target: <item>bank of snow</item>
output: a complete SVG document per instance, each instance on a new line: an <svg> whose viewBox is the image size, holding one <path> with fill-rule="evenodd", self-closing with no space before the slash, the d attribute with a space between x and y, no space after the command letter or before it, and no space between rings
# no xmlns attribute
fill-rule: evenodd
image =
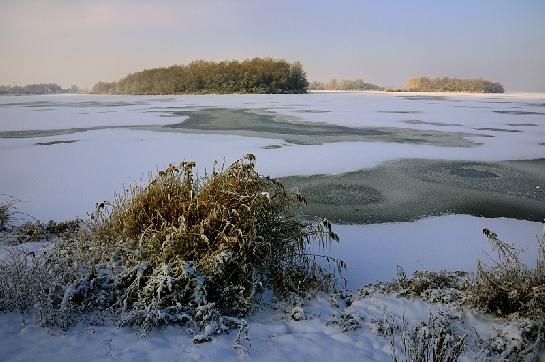
<svg viewBox="0 0 545 362"><path fill-rule="evenodd" d="M234 360L275 361L279 360L342 361L355 359L365 361L387 361L392 359L392 340L387 328L405 328L409 330L433 317L448 321L449 327L457 336L466 335L466 348L461 361L481 360L495 356L503 349L504 353L525 347L519 322L494 318L468 309L446 304L430 304L418 298L406 298L371 287L358 292L335 295L322 295L295 308L284 304L274 304L262 307L248 317L248 339L236 329L227 334L218 336L208 343L194 345L183 327L171 326L153 330L147 338L142 338L136 329L113 327L107 323L82 323L64 333L37 327L32 316L9 313L0 316L0 355L2 360L13 361L41 360L46 361L93 361L110 360L135 361L162 360L197 360L201 361ZM472 270L477 259L484 259L483 253L490 251L480 229L486 227L494 230L506 240L518 241L515 246L527 249L523 256L529 264L535 256L535 237L542 232L542 224L510 219L488 219L459 215L423 219L417 222L373 225L337 225L333 228L341 235L340 244L333 244L329 253L334 256L344 258L348 264L346 275L350 289L355 290L365 284L378 280L391 280L397 263L409 273L417 269L442 270ZM37 253L53 244L32 242L19 246L30 252ZM399 335L394 335L395 354L401 355L403 349ZM0 247L0 257L5 260L14 246Z"/></svg>
<svg viewBox="0 0 545 362"><path fill-rule="evenodd" d="M400 327L405 323L408 330L433 317L448 318L452 331L458 335L466 335L466 348L461 361L482 360L494 353L495 344L506 344L508 349L519 348L524 342L519 333L519 329L508 321L496 319L465 309L461 309L443 304L430 304L417 299L400 298L392 294L379 294L369 296L354 296L350 307L345 301L324 296L307 303L297 310L296 321L292 310L283 311L267 308L252 315L248 318L249 328L247 337L237 342L238 330L232 330L229 334L217 336L211 342L195 345L182 327L171 326L155 330L146 338L140 337L134 329L81 324L64 333L52 332L34 325L31 316L21 316L14 313L6 314L0 317L0 351L3 361L28 361L38 359L42 361L104 361L108 360L131 361L219 361L246 360L269 361L345 361L350 360L373 361L392 361L391 336L387 335L386 329ZM403 355L400 339L397 335L393 340L397 356Z"/></svg>

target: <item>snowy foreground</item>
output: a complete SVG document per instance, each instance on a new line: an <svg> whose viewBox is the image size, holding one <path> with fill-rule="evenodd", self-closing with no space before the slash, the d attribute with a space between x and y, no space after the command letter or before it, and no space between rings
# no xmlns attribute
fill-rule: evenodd
<svg viewBox="0 0 545 362"><path fill-rule="evenodd" d="M216 160L230 162L247 153L256 154L259 171L272 176L331 174L369 168L386 161L409 158L492 161L545 158L545 94L508 95L429 95L320 93L293 96L96 97L86 96L0 97L0 193L19 198L18 209L42 220L83 217L94 208L96 202L109 199L126 184L148 179L146 173L182 160L196 160L203 168ZM415 222L368 225L334 225L342 241L330 247L330 255L343 259L348 265L345 275L350 292L343 296L323 295L296 308L279 305L264 307L248 317L248 339L236 329L203 344L194 344L183 328L173 326L155 330L145 339L135 329L83 323L64 333L36 327L32 315L5 314L0 316L0 361L87 361L116 360L133 361L236 360L387 361L403 355L403 342L387 336L386 329L405 325L410 329L434 317L446 318L458 335L467 335L463 361L497 359L496 351L504 351L504 357L521 346L523 325L477 313L467 308L404 297L372 287L358 292L359 288L374 282L392 280L399 264L409 275L419 269L473 272L477 260L489 261L490 247L480 230L488 228L523 250L522 259L531 265L536 257L536 237L544 234L542 223L502 218L488 219L462 215L448 215L421 219ZM188 117L174 112L201 111L212 107L269 112L288 121L320 122L343 127L384 127L448 133L450 137L475 144L445 147L417 142L394 143L378 140L370 142L326 142L322 144L297 144L266 134L183 132L164 130L157 127L184 121ZM34 253L51 244L40 242L22 245ZM8 258L12 246L0 245L0 259Z"/></svg>
<svg viewBox="0 0 545 362"><path fill-rule="evenodd" d="M465 338L465 350L459 359L463 361L510 359L522 349L529 347L524 335L533 329L531 322L523 320L505 320L478 313L468 308L440 302L452 299L453 291L434 289L423 299L405 296L400 293L383 290L380 285L371 285L356 291L330 295L323 295L294 307L279 303L267 304L247 317L248 331L234 329L203 344L194 344L184 327L172 326L154 329L145 339L133 328L118 328L102 322L82 322L66 332L54 331L36 326L31 314L23 315L11 312L0 317L0 358L7 361L102 361L112 360L135 361L215 361L219 360L298 361L345 361L354 359L364 361L391 361L394 355L405 361L403 333L410 333L425 322L432 331L430 321L446 326L449 338ZM19 247L35 253L52 246L50 241L26 243ZM1 249L0 258L5 259L14 247L5 246ZM544 352L537 358L545 358ZM392 338L391 331L397 331Z"/></svg>
<svg viewBox="0 0 545 362"><path fill-rule="evenodd" d="M171 326L155 329L144 339L135 328L120 328L100 323L85 321L65 332L37 327L31 314L21 315L11 312L0 317L0 355L2 360L19 361L41 360L46 361L95 361L104 360L149 361L198 360L209 361L223 360L296 361L344 361L354 359L365 361L389 361L395 355L404 361L403 333L410 333L416 327L433 319L446 325L453 336L465 336L465 352L460 356L462 361L508 359L523 348L529 348L524 336L531 328L531 323L519 320L506 320L479 313L469 308L440 302L450 300L452 292L444 289L433 290L425 299L406 296L396 291L388 291L373 285L358 289L374 278L378 279L393 275L395 264L404 265L409 273L417 269L442 270L474 270L474 262L477 258L487 262L486 253L494 253L482 237L471 238L473 231L484 225L494 227L505 236L529 240L541 233L544 226L538 223L526 223L505 219L485 219L454 215L421 220L415 223L403 223L360 226L336 225L335 229L345 234L357 234L361 241L350 240L331 246L330 254L345 259L349 265L345 275L350 291L334 295L324 295L296 306L274 303L262 306L247 318L248 328L246 334L234 328L228 334L216 336L212 341L195 345L184 327ZM0 258L6 260L14 249L19 248L35 253L53 246L53 241L27 242L19 246L0 246ZM526 243L517 243L518 247L527 249L522 257L530 264L536 254L534 241ZM395 329L398 333L392 338L389 332ZM419 260L413 259L419 252L421 256Z"/></svg>
<svg viewBox="0 0 545 362"><path fill-rule="evenodd" d="M18 361L30 361L38 359L42 361L90 361L113 360L136 361L183 361L187 360L204 361L233 360L286 361L346 361L350 360L371 361L385 361L392 360L391 338L382 334L380 330L386 328L391 320L401 324L403 317L408 325L415 326L428 319L430 314L447 316L459 333L467 334L467 351L460 360L483 360L493 346L479 341L491 338L499 347L505 346L509 350L520 348L521 340L520 331L509 323L442 304L430 304L417 299L400 298L389 294L379 294L373 296L357 298L350 307L344 307L341 299L338 308L330 298L322 297L304 306L301 320L294 320L289 312L270 310L258 312L249 319L249 338L233 348L238 333L235 329L227 335L216 336L213 341L202 344L193 344L190 336L185 335L182 327L171 327L155 330L145 338L141 338L133 329L102 326L78 326L61 335L33 325L31 320L15 314L9 314L2 317L0 327L0 348L3 360ZM350 324L345 326L334 323L347 317L351 319ZM401 341L395 340L398 357L402 349Z"/></svg>

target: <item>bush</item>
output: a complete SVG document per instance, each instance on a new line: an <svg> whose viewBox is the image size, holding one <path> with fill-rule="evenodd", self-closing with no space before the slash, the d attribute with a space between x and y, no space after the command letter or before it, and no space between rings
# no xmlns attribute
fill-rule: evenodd
<svg viewBox="0 0 545 362"><path fill-rule="evenodd" d="M69 220L58 222L51 220L44 226L47 233L55 235L67 240L72 238L77 235L80 229L83 220L78 219Z"/></svg>
<svg viewBox="0 0 545 362"><path fill-rule="evenodd" d="M37 257L33 253L29 253L19 247L17 247L10 252L10 257L0 263L0 310L4 311L9 310L14 310L22 313L28 310L39 297L35 292L42 289L39 285L48 282L43 278L46 270L43 263L44 259Z"/></svg>
<svg viewBox="0 0 545 362"><path fill-rule="evenodd" d="M538 253L535 267L529 267L520 260L520 251L511 245L500 240L497 235L488 229L484 229L483 233L489 240L494 249L498 254L498 259L493 259L493 264L488 266L479 261L474 275L461 272L434 272L423 270L417 271L409 279L402 269L398 267L398 277L392 282L381 285L382 290L389 292L395 292L402 296L418 296L430 302L458 303L472 306L482 311L502 317L506 317L511 315L545 322L545 234L538 242ZM363 288L360 293L370 293L372 289L368 290Z"/></svg>
<svg viewBox="0 0 545 362"><path fill-rule="evenodd" d="M46 225L38 220L27 221L17 226L5 224L7 225L0 229L5 232L2 236L5 243L9 245L48 240L53 236L59 237L67 241L75 237L78 233L82 220L76 219L59 222L52 221L51 219Z"/></svg>
<svg viewBox="0 0 545 362"><path fill-rule="evenodd" d="M470 285L470 302L476 307L484 311L501 316L506 316L515 313L520 316L538 320L545 320L545 236L538 241L538 254L535 268L530 268L520 260L520 252L512 246L500 240L496 234L485 228L483 232L499 255L493 266L489 267L480 262L477 265L477 270L474 281Z"/></svg>
<svg viewBox="0 0 545 362"><path fill-rule="evenodd" d="M3 231L7 229L9 221L11 216L10 211L10 205L6 203L0 203L0 231Z"/></svg>
<svg viewBox="0 0 545 362"><path fill-rule="evenodd" d="M24 222L21 226L15 228L15 242L19 244L34 241L39 241L45 239L47 235L46 226L37 220Z"/></svg>
<svg viewBox="0 0 545 362"><path fill-rule="evenodd" d="M195 337L195 342L201 342L233 326L244 327L238 318L250 312L264 290L272 290L278 297L309 297L313 291L329 291L335 289L337 281L336 271L322 267L308 249L310 241L319 241L323 245L331 239L338 239L328 222L303 221L295 216L296 205L304 200L301 195L288 193L278 181L259 175L254 168L254 157L249 155L226 168L199 179L193 176L194 163L173 164L161 172L146 186L134 186L110 204L106 202L97 205L97 210L72 240L58 243L55 249L46 256L46 271L40 277L50 281L48 286L41 289L37 311L43 324L65 327L80 313L95 311L108 311L117 316L118 325L138 325L145 333L155 325L176 323L188 325L192 330L203 332ZM339 270L344 264L337 260Z"/></svg>
<svg viewBox="0 0 545 362"><path fill-rule="evenodd" d="M393 361L438 362L452 362L457 361L463 352L465 347L466 336L455 332L449 320L443 316L437 315L430 315L427 321L422 322L418 325L414 326L410 326L403 317L401 325L396 325L395 321L388 321L386 333L390 338L390 345ZM396 335L400 341L402 346L400 356L397 355L396 340Z"/></svg>

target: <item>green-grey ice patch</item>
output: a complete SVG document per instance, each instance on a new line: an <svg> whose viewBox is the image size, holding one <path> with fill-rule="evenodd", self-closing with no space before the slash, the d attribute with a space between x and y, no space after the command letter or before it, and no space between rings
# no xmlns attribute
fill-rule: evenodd
<svg viewBox="0 0 545 362"><path fill-rule="evenodd" d="M453 175L461 177L478 178L485 178L498 177L500 176L492 172L485 170L480 170L473 168L451 168L450 173Z"/></svg>
<svg viewBox="0 0 545 362"><path fill-rule="evenodd" d="M404 99L409 100L430 101L443 101L460 102L460 100L451 98L445 96L439 95L411 95L409 96L397 96Z"/></svg>
<svg viewBox="0 0 545 362"><path fill-rule="evenodd" d="M421 111L413 110L380 110L377 112L381 113L398 114L415 114L422 113Z"/></svg>
<svg viewBox="0 0 545 362"><path fill-rule="evenodd" d="M297 188L309 203L302 208L306 215L327 217L331 222L348 223L374 223L412 221L431 215L442 215L452 213L488 217L507 217L541 222L545 217L545 165L545 159L522 161L483 162L429 160L415 159L389 162L374 168L336 175L293 176L282 179L286 188Z"/></svg>
<svg viewBox="0 0 545 362"><path fill-rule="evenodd" d="M476 128L474 129L484 131L501 132L514 133L518 132L522 132L522 131L515 129L509 129L493 127L483 127L479 128Z"/></svg>
<svg viewBox="0 0 545 362"><path fill-rule="evenodd" d="M487 137L481 134L456 132L446 132L434 130L422 130L409 128L387 127L351 127L328 123L307 121L294 116L289 116L263 109L215 108L204 108L193 110L179 110L168 113L187 117L183 122L161 126L165 130L192 133L228 134L255 137L281 139L293 144L303 144L312 145L336 142L383 142L433 145L447 147L470 147L480 144L467 137Z"/></svg>
<svg viewBox="0 0 545 362"><path fill-rule="evenodd" d="M489 135L476 133L452 132L396 127L352 127L328 123L307 121L295 116L290 116L264 109L216 108L190 108L176 107L167 109L147 110L157 112L162 116L177 117L183 118L181 122L164 125L102 126L43 130L0 131L0 138L19 138L42 137L106 129L119 129L152 131L215 134L225 134L274 139L280 139L292 144L311 145L338 142L373 142L396 143L431 145L445 147L472 147L480 144L471 137L493 137Z"/></svg>
<svg viewBox="0 0 545 362"><path fill-rule="evenodd" d="M82 101L71 102L55 101L42 101L22 102L0 103L0 107L16 107L39 108L55 108L59 107L78 108L101 107L114 107L137 106L146 105L152 102L156 102L160 100L146 99L130 101L104 101L100 100ZM164 99L160 101L169 101L173 99Z"/></svg>
<svg viewBox="0 0 545 362"><path fill-rule="evenodd" d="M452 107L460 108L477 109L492 108L494 107L488 106L480 106L462 105L453 105Z"/></svg>
<svg viewBox="0 0 545 362"><path fill-rule="evenodd" d="M452 123L433 122L429 121L415 120L405 120L407 121L402 121L407 124L418 125L424 125L443 126L463 126L462 124Z"/></svg>
<svg viewBox="0 0 545 362"><path fill-rule="evenodd" d="M296 110L293 112L300 113L308 113L315 114L328 113L332 111L327 110L319 110L307 109L303 109L301 110Z"/></svg>
<svg viewBox="0 0 545 362"><path fill-rule="evenodd" d="M545 115L545 112L524 111L516 111L498 110L497 110L492 111L499 114L516 115Z"/></svg>
<svg viewBox="0 0 545 362"><path fill-rule="evenodd" d="M43 142L38 142L34 144L36 145L49 145L64 144L68 144L77 142L80 140L55 140L57 141Z"/></svg>
<svg viewBox="0 0 545 362"><path fill-rule="evenodd" d="M48 130L31 130L9 131L0 131L0 138L26 138L45 137L62 135L71 134L89 131L97 130L123 128L133 128L130 126L95 126L97 127L79 128L50 129Z"/></svg>

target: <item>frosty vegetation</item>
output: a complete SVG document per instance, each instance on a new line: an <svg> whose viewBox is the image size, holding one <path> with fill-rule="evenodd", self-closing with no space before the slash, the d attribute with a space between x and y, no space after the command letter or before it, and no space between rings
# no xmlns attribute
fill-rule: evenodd
<svg viewBox="0 0 545 362"><path fill-rule="evenodd" d="M498 82L489 81L481 78L475 79L462 79L446 77L433 78L423 77L409 78L402 89L387 89L387 91L402 91L425 92L459 92L482 93L503 93L505 88Z"/></svg>
<svg viewBox="0 0 545 362"><path fill-rule="evenodd" d="M304 221L296 216L296 205L304 200L300 194L287 192L278 181L259 175L254 169L254 157L249 155L224 169L214 170L200 179L193 175L194 163L185 162L162 171L146 186L135 186L110 203L100 203L91 218L72 236L68 235L43 255L14 252L11 258L0 265L0 310L34 311L41 325L64 329L68 328L83 317L110 318L119 326L138 326L144 334L155 326L167 324L185 325L194 336L194 343L202 342L233 327L245 329L245 323L241 318L252 310L265 291L271 291L276 298L285 300L310 297L316 291L332 292L339 284L337 273L345 264L327 257L313 254L309 251L309 244L316 241L323 246L337 237L327 220ZM328 270L316 261L322 257L333 263Z"/></svg>
<svg viewBox="0 0 545 362"><path fill-rule="evenodd" d="M340 80L336 79L332 79L327 82L320 82L314 81L309 84L309 89L314 90L347 90L352 91L375 90L383 90L383 88L377 85L370 83L366 82L362 79L349 80L343 79Z"/></svg>
<svg viewBox="0 0 545 362"><path fill-rule="evenodd" d="M485 228L483 232L498 254L490 267L478 261L476 274L470 274L463 272L433 272L424 270L416 271L412 277L408 278L402 269L398 269L398 277L392 282L363 288L358 291L358 295L368 295L378 292L392 292L403 297L418 297L430 303L439 303L470 307L503 319L512 331L517 331L517 338L512 337L508 332L499 334L486 341L482 340L471 348L483 350L485 358L499 358L507 360L533 360L537 358L537 353L545 347L545 234L538 242L539 251L535 267L529 267L520 261L520 252L511 245L500 240L497 235ZM399 323L389 322L391 339L402 339L403 351L392 350L395 361L399 352L408 361L455 361L463 349L465 337L454 333L444 319L431 316L429 321L411 329L405 322ZM435 358L439 353L443 358Z"/></svg>
<svg viewBox="0 0 545 362"><path fill-rule="evenodd" d="M31 84L20 86L0 85L0 95L5 94L30 95L56 94L69 93L81 93L87 91L81 89L75 85L73 85L69 88L64 89L56 83L41 83L39 84Z"/></svg>
<svg viewBox="0 0 545 362"><path fill-rule="evenodd" d="M539 242L538 253L535 267L529 269L520 259L520 251L511 245L500 240L497 235L488 229L482 231L487 237L498 254L498 259L491 268L482 263L478 263L474 282L470 284L470 302L483 311L505 317L513 314L537 320L545 321L545 235Z"/></svg>
<svg viewBox="0 0 545 362"><path fill-rule="evenodd" d="M149 69L130 74L117 82L99 82L94 85L90 92L96 94L131 94L150 95L173 94L203 94L214 93L218 94L239 93L306 93L308 85L305 72L300 62L289 63L282 59L262 58L255 58L247 60L214 62L201 60L195 61L187 65L175 65L168 67Z"/></svg>
<svg viewBox="0 0 545 362"><path fill-rule="evenodd" d="M5 203L0 203L0 231L3 231L7 228L10 217L9 204Z"/></svg>

